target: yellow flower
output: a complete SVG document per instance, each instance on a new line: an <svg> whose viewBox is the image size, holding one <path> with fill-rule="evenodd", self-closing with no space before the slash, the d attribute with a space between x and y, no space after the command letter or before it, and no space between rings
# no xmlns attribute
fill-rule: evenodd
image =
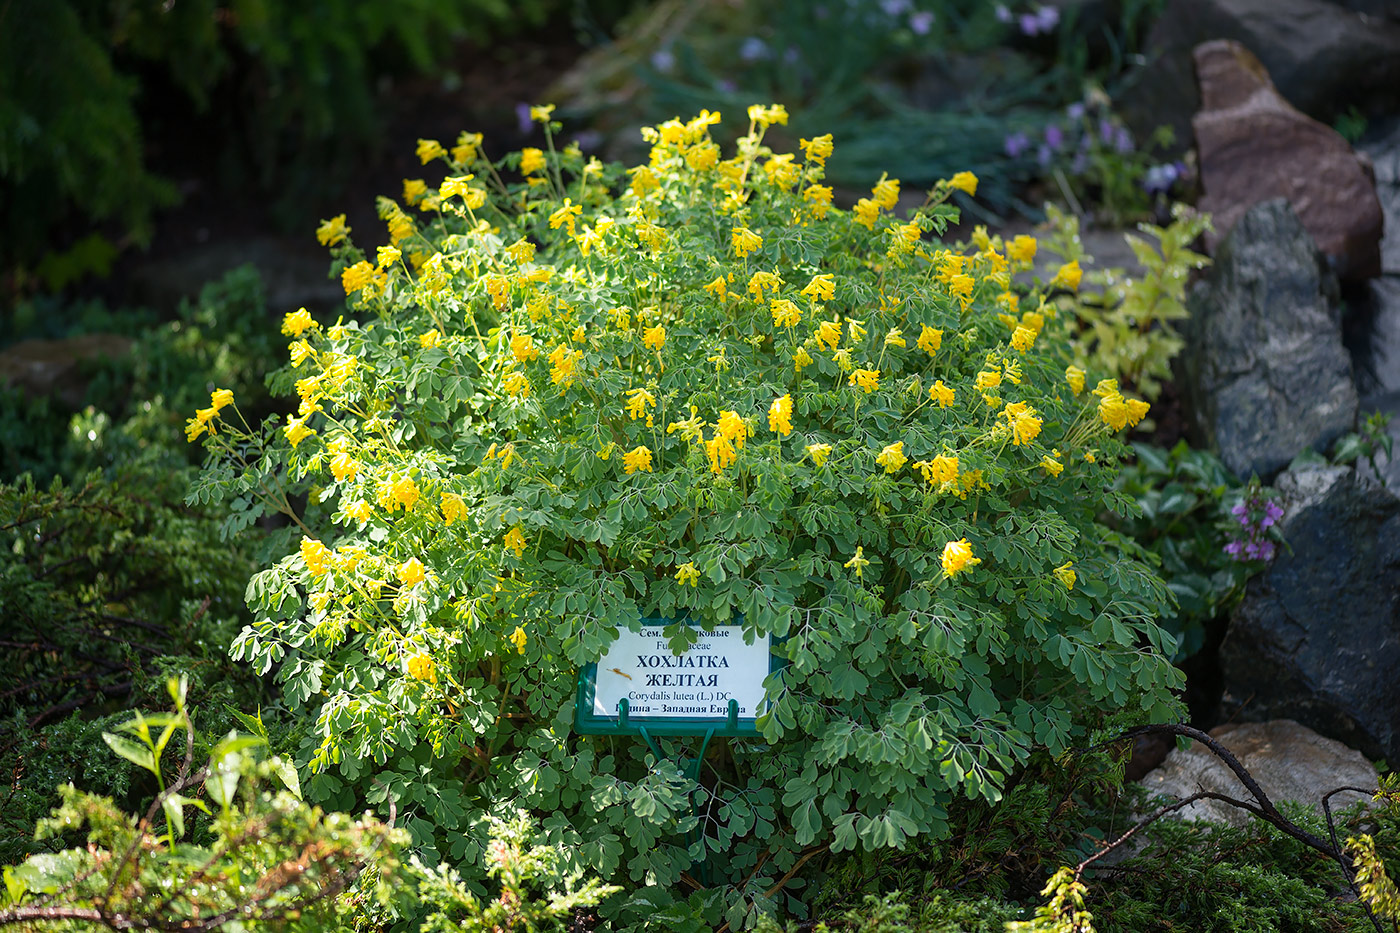
<svg viewBox="0 0 1400 933"><path fill-rule="evenodd" d="M299 338L306 330L315 328L319 325L304 307L285 315L282 324L282 334Z"/></svg>
<svg viewBox="0 0 1400 933"><path fill-rule="evenodd" d="M811 210L814 217L818 219L824 218L830 209L833 198L833 189L829 186L813 184L807 187L803 192L803 199L811 203Z"/></svg>
<svg viewBox="0 0 1400 933"><path fill-rule="evenodd" d="M523 655L528 639L527 634L522 626L517 626L509 637L510 642L516 647L518 653Z"/></svg>
<svg viewBox="0 0 1400 933"><path fill-rule="evenodd" d="M554 384L571 384L576 377L578 364L582 357L582 351L570 349L561 345L551 352L549 359L551 363L551 379Z"/></svg>
<svg viewBox="0 0 1400 933"><path fill-rule="evenodd" d="M1018 325L1013 333L1010 341L1013 348L1020 352L1025 352L1031 349L1034 344L1036 337L1036 333L1030 329L1024 326Z"/></svg>
<svg viewBox="0 0 1400 933"><path fill-rule="evenodd" d="M659 182L656 176L648 166L641 166L631 170L633 177L631 184L631 191L634 196L640 198L644 197L648 192L659 189Z"/></svg>
<svg viewBox="0 0 1400 933"><path fill-rule="evenodd" d="M1006 406L1004 413L1012 429L1013 437L1013 445L1018 446L1031 443L1037 437L1041 430L1043 422L1036 415L1035 410L1025 403L1021 402L1015 402Z"/></svg>
<svg viewBox="0 0 1400 933"><path fill-rule="evenodd" d="M1056 579L1064 585L1067 590L1072 590L1077 580L1077 574L1072 568L1072 560L1067 562L1055 568L1052 572Z"/></svg>
<svg viewBox="0 0 1400 933"><path fill-rule="evenodd" d="M858 546L852 559L844 564L844 567L848 569L855 569L858 578L863 578L863 569L870 564L870 560L863 558L863 547Z"/></svg>
<svg viewBox="0 0 1400 933"><path fill-rule="evenodd" d="M1072 391L1075 396L1079 395L1083 390L1085 386L1085 380L1086 374L1084 370L1074 365L1069 365L1065 371L1065 378Z"/></svg>
<svg viewBox="0 0 1400 933"><path fill-rule="evenodd" d="M872 190L875 203L886 210L893 210L897 205L900 189L900 181L896 179L889 179L883 174Z"/></svg>
<svg viewBox="0 0 1400 933"><path fill-rule="evenodd" d="M655 398L650 392L643 388L632 388L625 393L628 397L625 407L632 420L636 420L647 415L647 407L655 407Z"/></svg>
<svg viewBox="0 0 1400 933"><path fill-rule="evenodd" d="M990 369L979 372L976 378L975 383L976 388L983 391L1000 386L1002 377L1000 369Z"/></svg>
<svg viewBox="0 0 1400 933"><path fill-rule="evenodd" d="M800 293L814 301L822 300L827 301L834 299L834 276L830 274L818 274L813 276L807 286L802 289Z"/></svg>
<svg viewBox="0 0 1400 933"><path fill-rule="evenodd" d="M376 270L368 261L360 261L342 271L341 279L344 290L347 295L371 285L377 281Z"/></svg>
<svg viewBox="0 0 1400 933"><path fill-rule="evenodd" d="M980 558L974 557L970 543L964 538L957 541L947 543L942 554L942 566L945 577L951 577L981 562Z"/></svg>
<svg viewBox="0 0 1400 933"><path fill-rule="evenodd" d="M1128 405L1121 395L1115 393L1102 398L1098 407L1098 412L1101 420L1113 430L1121 430L1127 425L1128 417Z"/></svg>
<svg viewBox="0 0 1400 933"><path fill-rule="evenodd" d="M654 350L659 351L664 347L667 337L667 333L665 329L662 325L658 324L646 330L643 335L643 343L645 347Z"/></svg>
<svg viewBox="0 0 1400 933"><path fill-rule="evenodd" d="M1143 401L1135 399L1128 399L1126 403L1128 410L1128 425L1134 427L1145 417L1150 408L1149 404Z"/></svg>
<svg viewBox="0 0 1400 933"><path fill-rule="evenodd" d="M812 363L813 359L804 347L799 346L794 353L793 358L795 370L799 372L806 366Z"/></svg>
<svg viewBox="0 0 1400 933"><path fill-rule="evenodd" d="M769 409L768 418L770 430L786 437L792 430L791 418L793 411L793 402L790 394L786 394L774 400Z"/></svg>
<svg viewBox="0 0 1400 933"><path fill-rule="evenodd" d="M835 351L832 358L843 372L851 372L853 365L851 359L851 350L848 348L842 348Z"/></svg>
<svg viewBox="0 0 1400 933"><path fill-rule="evenodd" d="M478 147L482 144L483 136L479 133L469 133L464 131L459 136L456 144L451 152L452 161L464 165L472 162L476 159Z"/></svg>
<svg viewBox="0 0 1400 933"><path fill-rule="evenodd" d="M639 471L652 472L652 453L647 446L638 446L624 454L624 472L629 475Z"/></svg>
<svg viewBox="0 0 1400 933"><path fill-rule="evenodd" d="M824 443L809 444L804 448L806 453L811 457L815 466L820 467L824 465L832 450L832 445Z"/></svg>
<svg viewBox="0 0 1400 933"><path fill-rule="evenodd" d="M865 322L847 318L847 333L850 340L853 344L857 344L863 339L866 334L866 329L861 325Z"/></svg>
<svg viewBox="0 0 1400 933"><path fill-rule="evenodd" d="M819 347L826 347L834 351L841 340L841 329L839 319L831 321L824 321L819 324L816 336L816 340Z"/></svg>
<svg viewBox="0 0 1400 933"><path fill-rule="evenodd" d="M294 368L299 367L308 357L312 356L314 352L309 343L305 340L298 340L288 345L290 362Z"/></svg>
<svg viewBox="0 0 1400 933"><path fill-rule="evenodd" d="M521 557L526 546L526 541L522 532L519 526L513 526L502 540L505 547L515 551L517 558Z"/></svg>
<svg viewBox="0 0 1400 933"><path fill-rule="evenodd" d="M393 246L378 246L376 255L378 267L382 269L392 265L398 262L402 255L401 251L397 248Z"/></svg>
<svg viewBox="0 0 1400 933"><path fill-rule="evenodd" d="M435 662L427 653L419 653L408 659L406 666L409 676L415 680L436 683L437 679Z"/></svg>
<svg viewBox="0 0 1400 933"><path fill-rule="evenodd" d="M425 567L417 558L411 558L397 565L396 572L397 577L404 586L413 586L425 580Z"/></svg>
<svg viewBox="0 0 1400 933"><path fill-rule="evenodd" d="M521 150L520 172L524 175L530 175L544 170L547 166L547 161L542 151L538 148L528 147Z"/></svg>
<svg viewBox="0 0 1400 933"><path fill-rule="evenodd" d="M509 371L503 378L503 387L508 394L513 397L524 398L529 396L532 387L528 378L522 373L518 371Z"/></svg>
<svg viewBox="0 0 1400 933"><path fill-rule="evenodd" d="M1042 456L1040 464L1050 476L1058 476L1064 470L1064 465L1057 459L1049 455ZM1056 456L1058 456L1058 451L1056 451Z"/></svg>
<svg viewBox="0 0 1400 933"><path fill-rule="evenodd" d="M683 586L688 584L694 587L698 585L698 581L700 574L693 562L687 562L678 568L675 574L675 578L679 584Z"/></svg>
<svg viewBox="0 0 1400 933"><path fill-rule="evenodd" d="M732 232L732 244L736 257L743 258L762 247L763 240L760 235L745 227L733 227Z"/></svg>
<svg viewBox="0 0 1400 933"><path fill-rule="evenodd" d="M780 104L774 104L766 107L759 105L751 105L748 109L747 113L751 121L762 127L766 127L773 124L787 125L788 115L784 106Z"/></svg>
<svg viewBox="0 0 1400 933"><path fill-rule="evenodd" d="M666 431L668 435L679 430L684 438L692 442L699 442L703 440L703 429L706 423L697 416L698 409L693 404L690 408L691 418L669 424Z"/></svg>
<svg viewBox="0 0 1400 933"><path fill-rule="evenodd" d="M734 444L736 449L743 449L749 430L747 425L735 410L727 410L722 412L719 420L714 426L718 433Z"/></svg>
<svg viewBox="0 0 1400 933"><path fill-rule="evenodd" d="M357 500L344 506L344 511L347 516L362 524L367 521L372 515L372 508L369 503L363 500Z"/></svg>
<svg viewBox="0 0 1400 933"><path fill-rule="evenodd" d="M403 199L409 206L413 206L427 194L427 187L426 182L422 179L403 179Z"/></svg>
<svg viewBox="0 0 1400 933"><path fill-rule="evenodd" d="M795 303L787 299L772 299L771 308L774 326L779 327L793 327L802 320L802 312Z"/></svg>
<svg viewBox="0 0 1400 933"><path fill-rule="evenodd" d="M861 198L852 209L856 222L872 230L878 218L880 210L880 204L867 198Z"/></svg>
<svg viewBox="0 0 1400 933"><path fill-rule="evenodd" d="M917 348L933 355L941 346L942 331L923 324L921 333L916 343Z"/></svg>
<svg viewBox="0 0 1400 933"><path fill-rule="evenodd" d="M724 276L718 276L702 288L722 300L727 296L727 284Z"/></svg>
<svg viewBox="0 0 1400 933"><path fill-rule="evenodd" d="M1022 234L1015 237L1006 247L1007 257L1018 262L1027 263L1032 262L1037 252L1037 241L1034 237Z"/></svg>
<svg viewBox="0 0 1400 933"><path fill-rule="evenodd" d="M834 148L831 134L826 134L810 140L800 138L800 146L803 151L805 159L821 166L832 153Z"/></svg>
<svg viewBox="0 0 1400 933"><path fill-rule="evenodd" d="M531 335L518 333L511 337L510 342L511 353L517 361L522 363L532 361L538 357L539 352L534 343Z"/></svg>
<svg viewBox="0 0 1400 933"><path fill-rule="evenodd" d="M330 468L337 481L353 480L359 472L360 464L351 455L345 452L340 452L333 457L330 464Z"/></svg>
<svg viewBox="0 0 1400 933"><path fill-rule="evenodd" d="M216 413L233 403L234 397L232 390L226 389L216 389L211 394L211 404Z"/></svg>
<svg viewBox="0 0 1400 933"><path fill-rule="evenodd" d="M1014 385L1021 384L1023 374L1020 362L1009 358L1002 361L1004 379Z"/></svg>
<svg viewBox="0 0 1400 933"><path fill-rule="evenodd" d="M557 229L561 226L566 226L570 237L576 234L576 218L581 215L582 207L573 204L570 198L566 197L562 206L551 214L548 222L551 229Z"/></svg>
<svg viewBox="0 0 1400 933"><path fill-rule="evenodd" d="M956 456L940 455L929 461L919 461L915 465L920 470L924 480L932 485L956 481L959 471L959 461Z"/></svg>
<svg viewBox="0 0 1400 933"><path fill-rule="evenodd" d="M303 536L300 543L300 554L310 573L318 578L331 570L331 561L332 553L321 541Z"/></svg>
<svg viewBox="0 0 1400 933"><path fill-rule="evenodd" d="M855 369L848 378L848 385L858 385L868 394L878 390L880 374L878 370Z"/></svg>
<svg viewBox="0 0 1400 933"><path fill-rule="evenodd" d="M1116 379L1109 378L1100 380L1091 394L1104 398L1120 394L1118 383Z"/></svg>
<svg viewBox="0 0 1400 933"><path fill-rule="evenodd" d="M418 339L421 348L427 349L436 348L441 344L442 336L440 332L436 329L432 329L420 335Z"/></svg>
<svg viewBox="0 0 1400 933"><path fill-rule="evenodd" d="M1075 292L1078 288L1083 274L1077 260L1061 266L1050 283L1050 287L1062 287Z"/></svg>
<svg viewBox="0 0 1400 933"><path fill-rule="evenodd" d="M955 390L945 385L942 380L938 380L930 389L930 397L939 404L940 408L946 408L954 403L955 395Z"/></svg>
<svg viewBox="0 0 1400 933"><path fill-rule="evenodd" d="M542 123L547 123L550 119L552 114L555 109L555 105L549 104L547 105L538 105L529 107L529 114L531 121Z"/></svg>
<svg viewBox="0 0 1400 933"><path fill-rule="evenodd" d="M318 241L324 246L333 247L344 241L352 230L346 224L346 214L341 214L328 220L324 220L317 229L316 234Z"/></svg>
<svg viewBox="0 0 1400 933"><path fill-rule="evenodd" d="M948 283L950 292L959 299L964 309L970 304L975 282L971 275L960 273L951 276Z"/></svg>
<svg viewBox="0 0 1400 933"><path fill-rule="evenodd" d="M446 151L437 140L425 139L420 138L417 142L416 153L420 160L421 164L426 164L436 158L442 157L446 155Z"/></svg>
<svg viewBox="0 0 1400 933"><path fill-rule="evenodd" d="M287 425L283 428L288 440L294 448L304 439L309 436L315 434L315 430L305 427L305 417L289 418Z"/></svg>
<svg viewBox="0 0 1400 933"><path fill-rule="evenodd" d="M711 467L711 471L718 474L734 462L737 456L733 446L725 435L717 432L712 439L704 442L707 454Z"/></svg>
<svg viewBox="0 0 1400 933"><path fill-rule="evenodd" d="M884 343L886 347L898 347L903 348L907 346L907 343L900 328L892 328L886 335L884 339Z"/></svg>
<svg viewBox="0 0 1400 933"><path fill-rule="evenodd" d="M467 511L464 500L458 493L443 493L440 505L446 525L451 525L456 521L465 517Z"/></svg>
<svg viewBox="0 0 1400 933"><path fill-rule="evenodd" d="M903 451L903 441L885 446L876 459L877 465L882 466L887 474L892 474L898 472L908 460Z"/></svg>
<svg viewBox="0 0 1400 933"><path fill-rule="evenodd" d="M969 171L962 171L957 173L947 182L950 188L963 191L971 196L975 196L978 183L978 179L976 175Z"/></svg>

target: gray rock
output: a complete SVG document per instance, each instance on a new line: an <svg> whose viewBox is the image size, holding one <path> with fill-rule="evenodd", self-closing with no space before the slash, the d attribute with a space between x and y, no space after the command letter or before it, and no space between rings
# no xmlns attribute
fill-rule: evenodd
<svg viewBox="0 0 1400 933"><path fill-rule="evenodd" d="M1232 39L1241 42L1263 62L1283 96L1301 111L1328 124L1352 105L1367 113L1400 111L1400 23L1352 12L1327 0L1173 0L1148 33L1144 64L1129 77L1131 85L1118 99L1119 109L1138 138L1145 138L1160 124L1170 125L1177 134L1178 152L1191 146L1191 116L1200 108L1192 77L1191 51L1210 39Z"/></svg>
<svg viewBox="0 0 1400 933"><path fill-rule="evenodd" d="M1278 199L1251 207L1220 246L1212 269L1187 295L1191 318L1182 324L1187 347L1181 356L1182 384L1195 431L1202 442L1217 451L1225 465L1238 476L1272 477L1305 448L1322 449L1355 425L1358 401L1349 357L1343 346L1334 280L1327 271L1324 258L1286 201Z"/></svg>
<svg viewBox="0 0 1400 933"><path fill-rule="evenodd" d="M1349 468L1322 465L1293 469L1276 481L1284 496L1285 514L1279 526L1288 545L1264 573L1250 581L1244 598L1231 621L1219 653L1226 692L1222 712L1238 720L1294 719L1371 757L1400 761L1400 558L1400 500L1388 490L1360 478Z"/></svg>
<svg viewBox="0 0 1400 933"><path fill-rule="evenodd" d="M1370 159L1374 171L1375 187L1384 217L1384 227L1386 234L1381 241L1381 272L1388 275L1400 275L1400 123L1391 132L1379 139L1357 146L1358 150Z"/></svg>
<svg viewBox="0 0 1400 933"><path fill-rule="evenodd" d="M1221 726L1209 733L1233 754L1275 805L1288 800L1313 806L1320 814L1323 795L1343 785L1374 789L1378 783L1377 771L1362 754L1336 741L1324 737L1292 720L1282 719L1268 722ZM1201 743L1193 742L1187 750L1173 749L1160 767L1146 776L1141 782L1151 793L1182 799L1201 791L1211 791L1253 803L1252 795L1222 760ZM1176 812L1180 818L1243 825L1253 818L1248 812L1216 800L1201 800ZM1329 802L1333 812L1369 797L1362 793L1346 792L1333 796Z"/></svg>

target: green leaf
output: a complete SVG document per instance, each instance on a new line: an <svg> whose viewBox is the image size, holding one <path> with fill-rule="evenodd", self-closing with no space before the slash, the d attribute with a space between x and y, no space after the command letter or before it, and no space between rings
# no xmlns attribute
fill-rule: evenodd
<svg viewBox="0 0 1400 933"><path fill-rule="evenodd" d="M128 738L111 733L103 732L102 737L105 743L119 756L154 774L159 774L153 751L149 748Z"/></svg>

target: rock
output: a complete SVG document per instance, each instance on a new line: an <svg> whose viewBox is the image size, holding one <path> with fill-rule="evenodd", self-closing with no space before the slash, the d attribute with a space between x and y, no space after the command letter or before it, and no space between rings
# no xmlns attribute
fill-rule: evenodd
<svg viewBox="0 0 1400 933"><path fill-rule="evenodd" d="M130 351L133 341L128 338L109 334L89 334L57 340L27 340L11 345L0 352L0 385L19 389L31 397L55 397L68 409L77 409L83 404L87 392L89 364L105 358L115 360L125 357Z"/></svg>
<svg viewBox="0 0 1400 933"><path fill-rule="evenodd" d="M1215 234L1207 234L1207 246L1212 250L1249 207L1266 200L1283 196L1290 201L1301 220L1343 279L1363 279L1379 275L1383 218L1373 179L1367 167L1336 131L1301 114L1279 95L1258 59L1239 43L1221 40L1204 43L1194 51L1203 108L1193 119L1203 193L1198 206L1214 216Z"/></svg>
<svg viewBox="0 0 1400 933"><path fill-rule="evenodd" d="M1381 272L1387 275L1400 275L1400 119L1394 123L1389 133L1381 135L1378 139L1360 145L1358 150L1372 162L1376 190L1384 218L1384 227L1386 234L1381 241Z"/></svg>
<svg viewBox="0 0 1400 933"><path fill-rule="evenodd" d="M1187 302L1191 317L1182 326L1187 348L1179 360L1187 406L1199 441L1218 451L1223 463L1237 476L1270 478L1306 448L1323 448L1354 426L1358 406L1350 360L1343 346L1335 287L1318 250L1287 202L1279 199L1251 207L1220 246L1213 267L1189 292Z"/></svg>
<svg viewBox="0 0 1400 933"><path fill-rule="evenodd" d="M1400 498L1348 468L1323 465L1297 468L1282 475L1276 484L1284 496L1285 513L1279 527L1288 545L1263 574L1252 579L1229 625L1219 653L1225 688L1222 712L1236 719L1259 720L1288 717L1359 750L1369 757L1400 761L1400 558Z"/></svg>
<svg viewBox="0 0 1400 933"><path fill-rule="evenodd" d="M1116 99L1122 114L1138 138L1146 138L1158 125L1170 125L1176 133L1180 152L1190 146L1192 116L1200 105L1192 79L1192 50L1202 42L1220 38L1239 41L1259 57L1285 98L1306 114L1329 124L1353 105L1368 114L1400 112L1400 23L1365 15L1374 5L1396 10L1395 0L1348 0L1355 13L1327 0L1173 0L1147 34L1143 65L1129 75L1130 86Z"/></svg>
<svg viewBox="0 0 1400 933"><path fill-rule="evenodd" d="M1284 800L1312 805L1321 814L1323 796L1341 785L1373 789L1379 784L1376 770L1362 754L1290 720L1280 719L1267 722L1220 726L1209 733L1234 755L1276 806ZM1181 799L1201 791L1212 791L1251 803L1254 798L1229 767L1203 744L1195 741L1187 750L1173 749L1160 767L1146 776L1141 782L1150 792ZM1200 800L1178 811L1180 818L1244 825L1254 818L1246 811L1216 800ZM1359 801L1369 799L1369 795L1349 791L1332 796L1329 804L1333 812Z"/></svg>

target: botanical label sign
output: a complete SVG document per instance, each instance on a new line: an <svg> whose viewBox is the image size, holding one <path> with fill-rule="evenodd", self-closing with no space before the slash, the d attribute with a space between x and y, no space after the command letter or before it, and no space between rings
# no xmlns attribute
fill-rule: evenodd
<svg viewBox="0 0 1400 933"><path fill-rule="evenodd" d="M669 620L647 619L638 633L624 629L599 662L586 665L580 676L575 719L578 732L596 734L632 734L644 729L658 735L702 734L712 729L718 734L758 734L754 723L765 707L764 681L775 665L767 634L746 643L742 625L722 625L698 632L696 643L680 655L673 653L665 630Z"/></svg>

